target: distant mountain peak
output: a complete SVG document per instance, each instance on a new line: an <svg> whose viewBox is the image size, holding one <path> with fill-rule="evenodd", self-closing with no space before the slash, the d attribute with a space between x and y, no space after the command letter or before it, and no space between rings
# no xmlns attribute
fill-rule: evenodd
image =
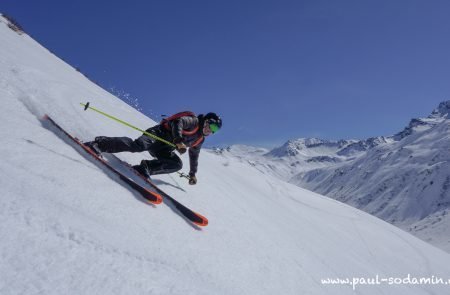
<svg viewBox="0 0 450 295"><path fill-rule="evenodd" d="M444 119L450 119L450 100L444 101L440 103L438 107L432 111L431 115L426 118L415 118L411 119L408 125L406 128L392 137L396 140L400 140L412 134L417 130L422 130L425 128L429 128L437 124Z"/></svg>
<svg viewBox="0 0 450 295"><path fill-rule="evenodd" d="M334 151L343 147L353 141L340 140L338 141L315 138L299 138L289 140L284 144L280 147L274 149L268 153L268 155L278 157L291 156L296 156L304 153L308 154L316 148L324 148L329 149Z"/></svg>
<svg viewBox="0 0 450 295"><path fill-rule="evenodd" d="M311 146L314 146L318 144L324 143L324 141L320 139L314 138L299 138L297 139L293 139L289 140L284 144L280 147L276 149L271 152L272 155L280 157L287 156L295 156L299 154L299 151L303 150Z"/></svg>
<svg viewBox="0 0 450 295"><path fill-rule="evenodd" d="M433 118L438 117L449 119L450 119L450 100L448 100L440 103L438 107L434 110L430 116L431 117Z"/></svg>

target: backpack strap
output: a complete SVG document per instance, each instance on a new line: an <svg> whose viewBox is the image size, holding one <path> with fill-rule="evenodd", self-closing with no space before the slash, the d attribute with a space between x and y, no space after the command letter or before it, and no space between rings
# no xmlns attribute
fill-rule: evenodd
<svg viewBox="0 0 450 295"><path fill-rule="evenodd" d="M204 136L200 136L198 140L193 143L191 147L195 147L201 143L202 143L203 139L204 141Z"/></svg>

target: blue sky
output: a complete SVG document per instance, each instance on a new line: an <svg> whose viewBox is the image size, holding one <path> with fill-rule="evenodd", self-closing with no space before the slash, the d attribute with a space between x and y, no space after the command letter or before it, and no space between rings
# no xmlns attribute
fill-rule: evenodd
<svg viewBox="0 0 450 295"><path fill-rule="evenodd" d="M237 143L270 146L278 145L291 138L315 136L328 139L359 138L392 134L402 129L412 117L428 115L441 101L450 99L450 1L381 0L375 1L256 1L176 0L158 1L65 1L1 0L0 12L11 15L38 41L107 89L113 88L138 100L144 113L156 119L161 114L170 114L184 109L200 113L214 111L223 115L224 129L208 140L209 145L225 145Z"/></svg>

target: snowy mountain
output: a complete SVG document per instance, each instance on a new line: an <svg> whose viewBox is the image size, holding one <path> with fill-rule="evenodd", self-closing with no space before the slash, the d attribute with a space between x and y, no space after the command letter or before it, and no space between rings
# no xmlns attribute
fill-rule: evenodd
<svg viewBox="0 0 450 295"><path fill-rule="evenodd" d="M337 165L301 172L292 178L290 182L326 195L361 209L398 226L445 250L450 251L450 220L447 216L450 209L450 122L448 115L450 111L450 101L442 102L427 118L412 119L407 127L399 133L387 138L383 138L375 144L366 148L364 153L358 157Z"/></svg>
<svg viewBox="0 0 450 295"><path fill-rule="evenodd" d="M351 142L345 141L331 141L314 138L302 138L295 140L290 140L280 147L272 150L267 155L280 158L287 156L300 156L307 157L311 158L315 156L323 156L323 155L336 153L336 151L349 144Z"/></svg>
<svg viewBox="0 0 450 295"><path fill-rule="evenodd" d="M230 154L242 159L251 159L252 165L264 172L281 178L300 186L328 196L356 207L396 225L441 248L450 251L450 226L447 216L450 206L450 171L449 166L450 152L450 101L443 101L427 118L414 118L403 130L392 136L383 136L360 140L350 140L330 141L313 138L307 139L290 140L282 146L264 154L246 153L232 148L226 149Z"/></svg>
<svg viewBox="0 0 450 295"><path fill-rule="evenodd" d="M391 140L392 139L381 136L382 137L374 137L364 140L355 141L341 149L337 152L337 155L341 156L348 157L354 156L373 148L379 145L387 143L391 141Z"/></svg>
<svg viewBox="0 0 450 295"><path fill-rule="evenodd" d="M326 167L331 163L340 163L348 158L341 156L337 153L342 149L355 143L357 141L351 140L332 141L313 138L301 138L288 141L280 147L270 150L249 146L235 145L225 148L215 150L216 153L225 156L230 156L250 164L262 172L276 176L284 180L288 180L301 171L307 171L321 167Z"/></svg>
<svg viewBox="0 0 450 295"><path fill-rule="evenodd" d="M98 135L137 137L139 133L95 113L83 110L79 104L89 99L92 105L143 128L155 125L153 121L93 83L26 35L10 30L7 19L0 17L0 79L1 115L0 216L0 294L354 294L352 283L358 294L445 294L448 290L450 255L381 220L361 211L261 172L231 155L229 151L203 151L200 157L199 184L191 187L184 180L172 175L155 177L155 182L179 201L209 218L209 227L197 228L187 222L168 201L156 206L149 205L131 188L71 144L61 133L42 123L42 115L48 114L67 130L80 139L89 140ZM119 158L133 164L150 157L146 154L120 153ZM429 280L417 285L410 277ZM444 278L436 284L431 284L431 278ZM435 166L443 160L437 156ZM268 152L257 149L259 154Z"/></svg>

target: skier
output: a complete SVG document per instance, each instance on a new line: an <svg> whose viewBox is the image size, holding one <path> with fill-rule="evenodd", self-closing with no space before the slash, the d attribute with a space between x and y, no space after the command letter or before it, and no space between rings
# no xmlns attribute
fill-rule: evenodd
<svg viewBox="0 0 450 295"><path fill-rule="evenodd" d="M189 184L194 185L197 183L196 173L197 173L199 155L201 147L206 137L218 131L222 126L222 120L216 113L209 113L202 115L195 116L192 112L181 112L162 120L161 123L146 130L146 132L153 134L167 141L174 143L176 148L169 145L163 142L150 137L144 134L134 140L127 137L110 137L102 136L96 137L94 141L84 143L89 147L98 153L105 152L109 153L128 152L139 152L148 151L154 160L142 160L140 164L132 167L147 178L153 175L171 173L178 171L182 168L183 164L181 159L175 153L175 148L180 154L184 154L189 149L190 168L189 177Z"/></svg>

